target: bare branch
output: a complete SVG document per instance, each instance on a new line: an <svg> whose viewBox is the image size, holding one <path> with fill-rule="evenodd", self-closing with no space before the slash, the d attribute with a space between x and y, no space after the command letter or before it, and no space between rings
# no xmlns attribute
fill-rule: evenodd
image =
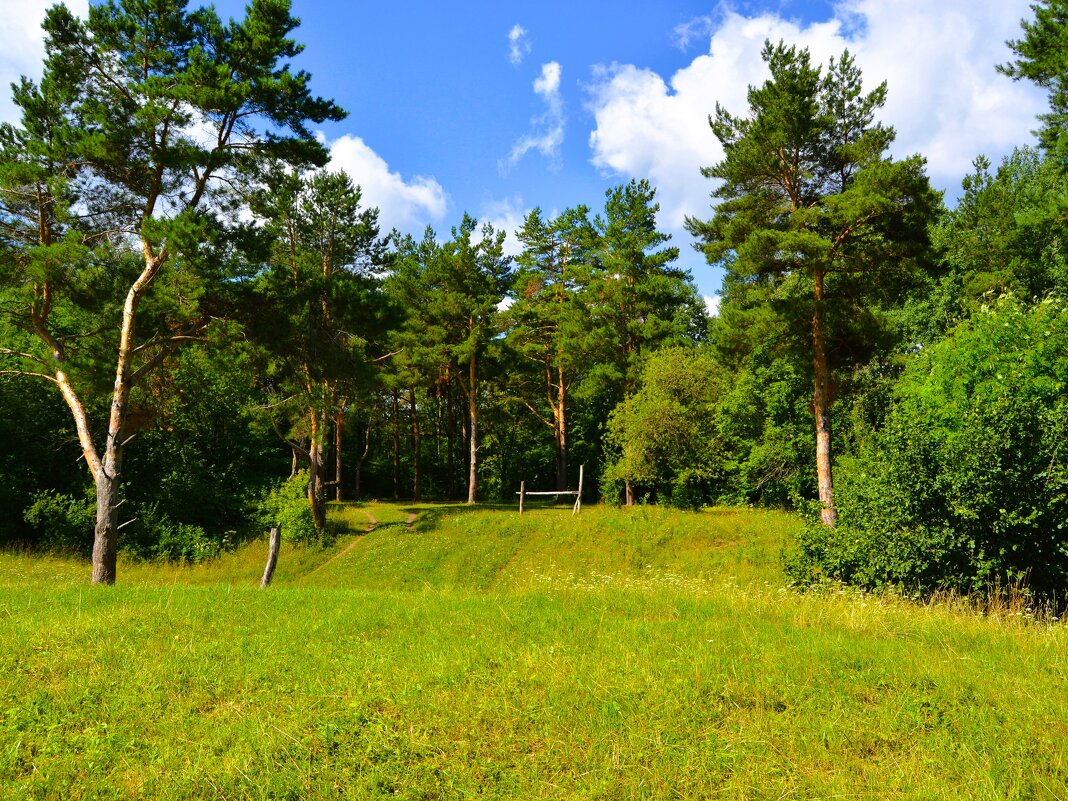
<svg viewBox="0 0 1068 801"><path fill-rule="evenodd" d="M0 355L14 356L32 361L43 366L50 366L50 363L46 360L32 354L13 350L6 348L0 348Z"/></svg>
<svg viewBox="0 0 1068 801"><path fill-rule="evenodd" d="M28 371L10 370L0 370L0 375L23 376L27 376L39 378L49 381L58 385L59 381L55 377L40 373Z"/></svg>

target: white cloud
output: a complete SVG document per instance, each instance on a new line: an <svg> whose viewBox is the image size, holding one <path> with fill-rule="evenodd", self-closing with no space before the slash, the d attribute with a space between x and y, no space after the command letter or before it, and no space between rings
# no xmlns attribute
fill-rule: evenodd
<svg viewBox="0 0 1068 801"><path fill-rule="evenodd" d="M706 40L714 30L716 22L713 16L700 16L680 24L675 27L673 32L675 45L681 50L686 51L696 41Z"/></svg>
<svg viewBox="0 0 1068 801"><path fill-rule="evenodd" d="M503 173L513 167L531 150L537 150L555 166L559 159L559 151L564 139L566 120L563 101L560 90L562 68L558 62L553 61L542 65L540 76L534 81L533 89L546 103L546 112L532 121L534 130L521 138L515 143L507 159L501 162L500 168Z"/></svg>
<svg viewBox="0 0 1068 801"><path fill-rule="evenodd" d="M504 253L508 256L516 256L522 251L522 246L515 233L523 226L525 217L529 210L525 206L524 201L521 195L516 194L503 200L494 200L483 205L480 216L480 221L484 223L488 222L498 231L503 230L507 232L507 237L504 244Z"/></svg>
<svg viewBox="0 0 1068 801"><path fill-rule="evenodd" d="M709 317L717 317L718 315L721 298L719 294L713 295L704 295L703 298L706 308Z"/></svg>
<svg viewBox="0 0 1068 801"><path fill-rule="evenodd" d="M0 122L19 122L19 112L11 100L10 84L17 82L23 74L36 80L41 77L44 54L44 33L41 26L48 8L55 4L54 0L20 0L6 3L0 18ZM88 12L88 0L69 0L64 4L77 16L85 17Z"/></svg>
<svg viewBox="0 0 1068 801"><path fill-rule="evenodd" d="M387 162L375 152L358 136L344 135L330 144L330 169L342 169L361 187L364 207L378 207L380 211L380 225L384 232L394 228L418 235L426 225L443 220L448 206L448 198L442 186L432 177L416 176L406 180L399 173L390 171Z"/></svg>
<svg viewBox="0 0 1068 801"><path fill-rule="evenodd" d="M509 48L509 61L512 65L517 66L521 64L526 55L530 54L532 49L527 37L528 32L521 25L517 24L510 29L508 34Z"/></svg>
<svg viewBox="0 0 1068 801"><path fill-rule="evenodd" d="M1045 109L1044 93L1027 85L1015 84L994 70L1011 55L1003 42L1019 35L1019 19L1031 16L1027 0L844 0L835 7L835 18L806 26L769 14L747 17L727 9L710 35L708 51L672 75L669 82L652 70L617 64L595 68L589 101L596 125L589 138L593 164L606 173L648 178L659 188L662 226L680 232L685 215L709 216L711 182L701 176L698 168L718 162L724 154L707 123L717 101L734 114L747 112L746 87L763 82L768 74L759 53L765 38L809 47L816 62L825 63L848 47L862 70L868 90L887 79L889 98L878 119L895 127L899 136L892 149L897 158L917 153L927 156L929 173L935 186L955 191L975 156L985 152L996 159L1016 145L1030 142L1036 114ZM687 28L675 32L681 42Z"/></svg>

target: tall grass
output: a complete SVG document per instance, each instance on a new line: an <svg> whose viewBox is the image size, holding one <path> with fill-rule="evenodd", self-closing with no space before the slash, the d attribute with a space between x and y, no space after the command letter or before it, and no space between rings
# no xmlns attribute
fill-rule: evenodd
<svg viewBox="0 0 1068 801"><path fill-rule="evenodd" d="M0 798L432 799L827 798L1055 798L1068 796L1067 640L1062 626L999 620L946 608L839 593L800 596L784 589L779 560L798 524L790 516L737 510L685 513L654 509L586 509L577 517L554 507L526 512L433 506L374 505L333 508L332 516L352 529L331 547L284 551L271 589L255 590L266 552L262 543L201 567L124 564L120 587L90 589L84 565L20 555L0 556ZM365 535L368 512L379 524Z"/></svg>

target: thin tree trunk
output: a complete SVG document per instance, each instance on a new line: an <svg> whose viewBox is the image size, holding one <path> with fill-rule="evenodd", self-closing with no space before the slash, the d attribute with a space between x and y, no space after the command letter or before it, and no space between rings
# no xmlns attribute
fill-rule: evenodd
<svg viewBox="0 0 1068 801"><path fill-rule="evenodd" d="M824 525L831 527L836 526L836 512L833 501L831 430L831 407L833 403L830 372L825 339L824 298L824 272L818 269L815 273L815 293L816 303L812 321L814 382L813 408L816 426L816 458L819 499L822 507L821 518Z"/></svg>
<svg viewBox="0 0 1068 801"><path fill-rule="evenodd" d="M421 431L414 387L409 387L409 400L411 419L411 428L413 444L413 497L415 501L421 500L421 474L420 470L421 456Z"/></svg>
<svg viewBox="0 0 1068 801"><path fill-rule="evenodd" d="M467 504L475 504L477 499L477 430L478 422L477 399L477 364L476 357L472 354L468 366L469 376L468 407L470 423L470 429L468 491Z"/></svg>
<svg viewBox="0 0 1068 801"><path fill-rule="evenodd" d="M556 452L556 489L564 492L567 488L567 437L566 414L566 387L563 367L558 367L557 374L556 401L552 405L554 417L554 436Z"/></svg>
<svg viewBox="0 0 1068 801"><path fill-rule="evenodd" d="M625 505L629 507L634 506L636 500L634 487L631 481L629 479L625 481Z"/></svg>
<svg viewBox="0 0 1068 801"><path fill-rule="evenodd" d="M279 526L275 526L270 529L269 544L269 551L264 573L261 579L261 589L267 587L271 581L276 567L280 543L281 530Z"/></svg>
<svg viewBox="0 0 1068 801"><path fill-rule="evenodd" d="M393 500L399 500L400 496L400 433L399 410L399 393L395 389L392 394L393 438Z"/></svg>
<svg viewBox="0 0 1068 801"><path fill-rule="evenodd" d="M311 416L311 439L309 447L309 473L308 496L315 527L318 532L323 532L326 526L325 495L323 480L324 462L324 442L325 436L320 412L314 411Z"/></svg>
<svg viewBox="0 0 1068 801"><path fill-rule="evenodd" d="M334 477L335 485L335 500L339 502L343 501L344 494L342 477L343 479L342 441L345 423L345 414L343 410L339 410L336 415L335 420L335 473Z"/></svg>
<svg viewBox="0 0 1068 801"><path fill-rule="evenodd" d="M454 449L456 437L456 416L451 381L445 384L446 398L446 433L447 437L446 450L446 494L449 500L456 499L455 476L456 469ZM448 374L445 378L448 382Z"/></svg>
<svg viewBox="0 0 1068 801"><path fill-rule="evenodd" d="M364 437L364 447L356 465L354 490L355 492L355 500L359 501L361 498L361 485L362 467L369 453L371 441L372 424L370 418L365 428Z"/></svg>

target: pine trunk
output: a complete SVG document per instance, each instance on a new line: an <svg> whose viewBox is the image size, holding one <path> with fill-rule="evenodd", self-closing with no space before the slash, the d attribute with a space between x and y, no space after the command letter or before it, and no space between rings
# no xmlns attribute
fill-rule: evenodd
<svg viewBox="0 0 1068 801"><path fill-rule="evenodd" d="M824 525L831 527L836 526L836 512L833 501L831 430L831 407L833 402L830 372L826 346L824 308L824 271L815 271L815 289L816 305L812 320L814 383L813 408L816 427L816 459L819 499L822 507L821 518Z"/></svg>
<svg viewBox="0 0 1068 801"><path fill-rule="evenodd" d="M413 453L412 462L413 477L412 475L413 500L417 501L421 500L421 477L420 470L422 438L414 387L409 387L409 402L411 418L411 426Z"/></svg>
<svg viewBox="0 0 1068 801"><path fill-rule="evenodd" d="M117 550L117 514L116 510L119 500L120 481L118 476L107 476L101 470L95 479L96 497L96 522L92 555L92 583L110 585L116 582Z"/></svg>
<svg viewBox="0 0 1068 801"><path fill-rule="evenodd" d="M308 496L315 527L318 532L324 532L326 525L325 498L325 489L323 480L324 466L324 443L325 433L323 429L322 420L319 412L314 412L311 416L311 439L309 447L309 469Z"/></svg>
<svg viewBox="0 0 1068 801"><path fill-rule="evenodd" d="M478 422L477 399L477 363L473 354L469 361L469 384L468 401L470 425L469 436L469 449L470 455L469 462L468 491L467 504L475 504L477 499L477 430Z"/></svg>
<svg viewBox="0 0 1068 801"><path fill-rule="evenodd" d="M400 496L400 432L399 409L399 394L395 389L392 394L393 438L393 500L399 500Z"/></svg>
<svg viewBox="0 0 1068 801"><path fill-rule="evenodd" d="M335 500L339 502L343 501L344 492L342 477L343 479L342 441L345 423L345 416L343 411L338 411L335 418L335 473L334 477L335 487Z"/></svg>

